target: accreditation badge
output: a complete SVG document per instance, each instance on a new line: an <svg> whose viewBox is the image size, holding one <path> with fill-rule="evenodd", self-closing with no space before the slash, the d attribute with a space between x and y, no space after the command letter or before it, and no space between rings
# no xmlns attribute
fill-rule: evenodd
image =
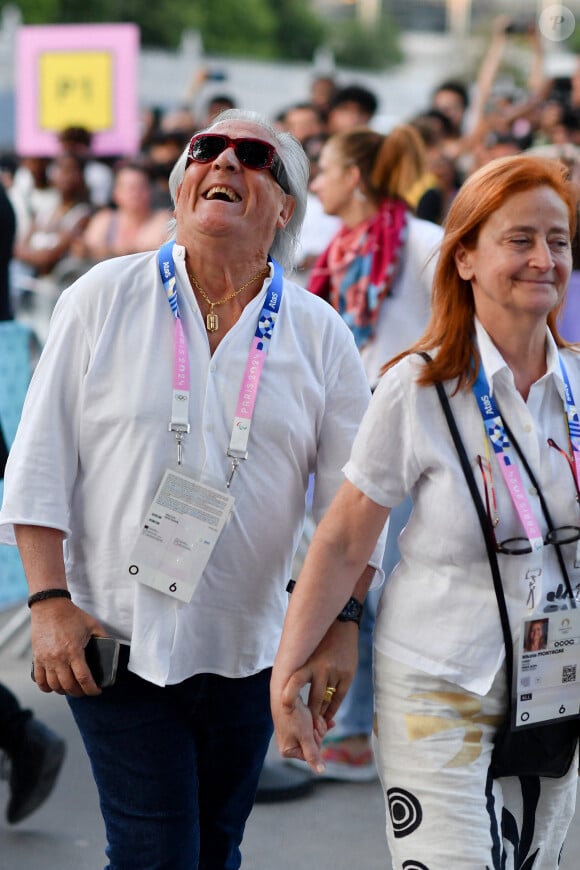
<svg viewBox="0 0 580 870"><path fill-rule="evenodd" d="M516 715L512 727L519 728L578 716L580 712L580 607L548 613L538 613L522 620L517 656L517 672L513 687L515 691L513 707Z"/></svg>
<svg viewBox="0 0 580 870"><path fill-rule="evenodd" d="M235 499L223 489L208 484L185 472L180 468L166 470L145 519L129 561L128 571L138 582L155 589L171 597L187 603L191 600L219 537L232 511Z"/></svg>

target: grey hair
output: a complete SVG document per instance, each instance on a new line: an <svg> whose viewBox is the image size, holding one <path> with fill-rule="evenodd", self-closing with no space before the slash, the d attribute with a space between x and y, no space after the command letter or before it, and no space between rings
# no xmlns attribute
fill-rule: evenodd
<svg viewBox="0 0 580 870"><path fill-rule="evenodd" d="M276 143L276 149L288 176L290 193L296 201L294 212L286 227L277 229L269 252L287 272L295 267L295 259L306 208L310 163L300 143L291 133L277 131L264 117L253 111L238 109L229 109L220 113L206 129L197 132L207 132L222 121L241 120L257 124L264 128ZM174 165L169 178L169 188L173 203L175 204L177 191L184 178L187 158L188 145ZM175 238L176 232L175 220L171 221L169 238Z"/></svg>

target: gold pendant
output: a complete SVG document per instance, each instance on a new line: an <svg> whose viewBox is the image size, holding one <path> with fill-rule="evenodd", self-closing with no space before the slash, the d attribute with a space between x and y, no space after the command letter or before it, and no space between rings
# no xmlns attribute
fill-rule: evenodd
<svg viewBox="0 0 580 870"><path fill-rule="evenodd" d="M206 315L206 328L208 332L212 333L218 330L219 326L219 320L218 315L211 311Z"/></svg>

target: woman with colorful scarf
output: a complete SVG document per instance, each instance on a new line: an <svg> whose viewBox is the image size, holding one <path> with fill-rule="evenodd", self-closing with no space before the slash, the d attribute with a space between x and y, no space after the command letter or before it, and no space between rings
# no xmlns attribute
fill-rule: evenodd
<svg viewBox="0 0 580 870"><path fill-rule="evenodd" d="M319 162L319 171L311 187L320 199L325 212L340 217L344 225L314 265L308 289L332 303L351 328L360 351L372 388L376 386L381 366L417 338L430 318L431 282L435 264L433 255L443 232L438 225L416 218L405 197L425 171L423 146L418 134L410 125L399 125L387 136L363 127L332 137L323 148Z"/></svg>

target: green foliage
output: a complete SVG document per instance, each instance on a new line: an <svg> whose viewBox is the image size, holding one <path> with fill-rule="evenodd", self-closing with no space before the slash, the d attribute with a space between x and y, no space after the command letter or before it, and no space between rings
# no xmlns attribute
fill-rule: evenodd
<svg viewBox="0 0 580 870"><path fill-rule="evenodd" d="M102 10L101 14L107 16L101 20L112 22L132 22L140 26L141 44L145 46L175 49L179 47L184 31L189 25L188 6L179 0L164 0L158 3L146 3L141 0L63 0L63 2L75 4L86 2Z"/></svg>
<svg viewBox="0 0 580 870"><path fill-rule="evenodd" d="M390 18L384 16L378 25L371 28L357 20L353 19L338 21L332 28L329 43L338 64L351 67L380 70L400 62L403 56L398 41L398 31L396 26Z"/></svg>
<svg viewBox="0 0 580 870"><path fill-rule="evenodd" d="M200 32L205 50L210 54L222 54L248 57L310 60L316 48L324 38L324 24L311 10L307 0L174 0L150 3L145 0L19 0L24 25L68 23L102 23L135 22L140 28L142 46L177 49L185 29L194 29ZM7 4L0 1L0 9Z"/></svg>
<svg viewBox="0 0 580 870"><path fill-rule="evenodd" d="M304 0L267 0L275 16L276 23L275 38L278 51L278 57L291 60L303 60L310 61L315 51L325 41L326 28L322 20L312 12L311 6Z"/></svg>
<svg viewBox="0 0 580 870"><path fill-rule="evenodd" d="M183 30L188 27L189 12L188 7L178 0L165 0L161 3L147 3L142 0L18 0L24 25L55 24L77 24L134 22L140 27L142 44L167 48L177 48L181 40ZM9 4L0 2L0 8Z"/></svg>
<svg viewBox="0 0 580 870"><path fill-rule="evenodd" d="M334 51L338 63L352 67L380 69L401 60L396 27L390 19L383 18L379 26L370 29L353 19L339 21L327 28L322 19L313 12L310 0L184 0L164 0L157 2L142 0L18 0L25 25L71 23L102 23L135 22L140 28L142 46L170 49L178 49L185 30L194 29L200 32L206 53L264 59L297 60L310 61L319 45L328 44ZM0 9L7 4L0 0Z"/></svg>
<svg viewBox="0 0 580 870"><path fill-rule="evenodd" d="M568 51L573 54L580 54L580 27L575 27L574 31L570 37L562 43L566 51Z"/></svg>
<svg viewBox="0 0 580 870"><path fill-rule="evenodd" d="M194 0L188 6L190 26L200 31L205 50L211 54L225 54L258 58L270 58L278 56L275 36L276 32L276 19L268 0L213 0Z"/></svg>
<svg viewBox="0 0 580 870"><path fill-rule="evenodd" d="M0 2L0 9L9 6L17 5L20 9L23 17L23 23L29 25L36 24L59 23L60 0L24 0L24 2Z"/></svg>

